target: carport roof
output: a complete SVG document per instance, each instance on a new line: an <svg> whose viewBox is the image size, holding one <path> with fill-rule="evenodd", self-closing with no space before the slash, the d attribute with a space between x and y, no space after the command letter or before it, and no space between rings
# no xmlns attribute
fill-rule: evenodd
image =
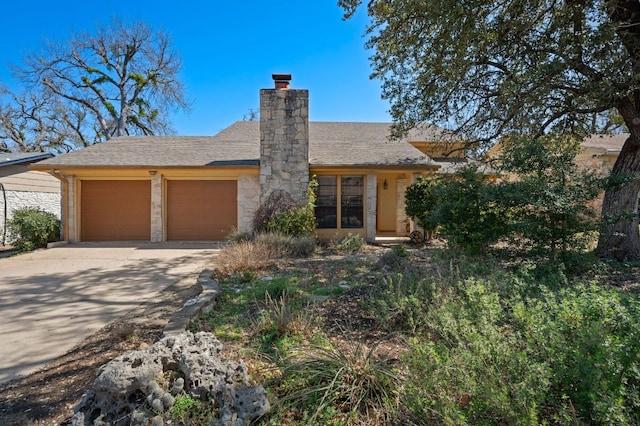
<svg viewBox="0 0 640 426"><path fill-rule="evenodd" d="M0 153L0 167L12 165L17 164L21 164L34 162L50 158L54 156L52 153L32 152L28 153Z"/></svg>
<svg viewBox="0 0 640 426"><path fill-rule="evenodd" d="M239 121L214 136L130 136L118 138L40 162L37 168L92 167L196 167L219 166L259 166L260 122ZM443 141L452 137L436 126L427 126L418 131L414 131L404 140L388 141L390 123L318 122L309 122L309 164L313 166L436 166L433 160L408 143L410 141Z"/></svg>

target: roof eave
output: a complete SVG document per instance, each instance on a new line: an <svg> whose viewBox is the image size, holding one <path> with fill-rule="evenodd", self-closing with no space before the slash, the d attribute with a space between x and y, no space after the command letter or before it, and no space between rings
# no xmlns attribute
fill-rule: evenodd
<svg viewBox="0 0 640 426"><path fill-rule="evenodd" d="M43 153L43 154L35 156L18 159L0 162L0 167L8 166L12 165L28 163L39 161L47 159L54 157L54 155L50 153Z"/></svg>

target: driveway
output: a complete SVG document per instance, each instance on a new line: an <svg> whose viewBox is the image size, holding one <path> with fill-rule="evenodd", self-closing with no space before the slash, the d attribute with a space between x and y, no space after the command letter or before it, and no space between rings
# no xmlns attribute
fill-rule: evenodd
<svg viewBox="0 0 640 426"><path fill-rule="evenodd" d="M210 265L219 247L216 243L145 243L139 244L87 243L63 246L0 259L0 383L29 374L71 349L85 338L155 296L165 288L183 279L191 278Z"/></svg>

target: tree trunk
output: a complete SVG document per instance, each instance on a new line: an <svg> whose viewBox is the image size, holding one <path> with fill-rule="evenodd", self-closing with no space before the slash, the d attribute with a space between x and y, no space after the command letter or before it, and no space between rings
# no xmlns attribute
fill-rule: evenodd
<svg viewBox="0 0 640 426"><path fill-rule="evenodd" d="M638 215L638 198L640 190L640 180L637 176L640 172L640 140L633 134L626 140L611 173L611 177L615 183L618 178L627 179L626 183L619 185L605 191L602 209L602 223L598 247L598 251L602 257L619 260L640 259L640 237Z"/></svg>

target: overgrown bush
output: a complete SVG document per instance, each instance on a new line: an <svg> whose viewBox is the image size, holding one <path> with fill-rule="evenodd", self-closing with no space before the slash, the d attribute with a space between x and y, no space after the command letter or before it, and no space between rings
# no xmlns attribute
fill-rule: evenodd
<svg viewBox="0 0 640 426"><path fill-rule="evenodd" d="M253 223L253 234L259 234L267 231L269 222L273 217L279 213L298 208L299 206L288 192L281 190L276 190L271 193L264 202L259 207L254 216Z"/></svg>
<svg viewBox="0 0 640 426"><path fill-rule="evenodd" d="M558 136L552 135L535 138L523 137L514 137L503 141L503 149L495 168L516 177L496 184L495 202L508 208L509 219L508 223L509 235L512 245L519 245L526 249L553 259L564 260L570 252L583 250L591 240L588 236L597 230L596 213L589 204L603 189L604 179L592 170L580 170L573 160L580 150L580 140L570 136Z"/></svg>
<svg viewBox="0 0 640 426"><path fill-rule="evenodd" d="M313 209L304 206L294 208L277 213L273 215L267 224L267 230L270 232L275 232L293 236L307 236L312 234L316 227L316 221Z"/></svg>
<svg viewBox="0 0 640 426"><path fill-rule="evenodd" d="M493 283L481 280L465 280L454 286L434 293L425 316L425 338L416 339L407 358L407 379L404 400L416 424L512 424L535 425L543 423L576 424L638 424L640 420L640 313L637 306L629 303L616 291L601 288L595 285L582 285L572 289L551 290L545 287L539 289L539 297L502 296Z"/></svg>
<svg viewBox="0 0 640 426"><path fill-rule="evenodd" d="M433 214L438 204L437 186L442 183L442 177L439 175L427 177L419 177L416 182L409 186L405 193L405 211L408 216L416 219L418 224L424 231L425 235L425 239L430 240L433 236L438 225Z"/></svg>
<svg viewBox="0 0 640 426"><path fill-rule="evenodd" d="M440 234L446 237L450 245L470 253L483 253L494 243L506 234L506 221L505 206L495 202L495 197L497 193L488 177L480 172L477 166L472 165L464 168L457 172L452 178L439 180L437 184L431 190L438 201L429 216L430 223L437 224Z"/></svg>
<svg viewBox="0 0 640 426"><path fill-rule="evenodd" d="M312 234L316 227L315 213L314 212L316 197L317 182L314 177L308 184L306 196L306 204L302 206L295 202L289 193L281 190L277 190L271 193L266 200L259 208L254 217L254 234L268 232L279 233L292 236L308 236Z"/></svg>
<svg viewBox="0 0 640 426"><path fill-rule="evenodd" d="M13 218L8 222L8 231L13 244L18 250L25 251L33 250L46 246L48 242L58 241L60 232L60 220L53 214L37 208L29 207L13 211Z"/></svg>
<svg viewBox="0 0 640 426"><path fill-rule="evenodd" d="M407 214L418 218L420 224L427 229L438 227L439 233L446 237L450 246L471 253L484 252L498 241L509 242L508 247L520 254L532 254L556 261L565 261L571 252L584 250L593 239L593 234L597 229L596 214L588 205L602 190L604 180L592 172L580 170L574 162L575 155L580 151L579 141L569 136L550 135L539 137L512 137L501 142L502 153L493 166L503 179L493 182L474 165L463 168L448 178L420 179L407 189Z"/></svg>

